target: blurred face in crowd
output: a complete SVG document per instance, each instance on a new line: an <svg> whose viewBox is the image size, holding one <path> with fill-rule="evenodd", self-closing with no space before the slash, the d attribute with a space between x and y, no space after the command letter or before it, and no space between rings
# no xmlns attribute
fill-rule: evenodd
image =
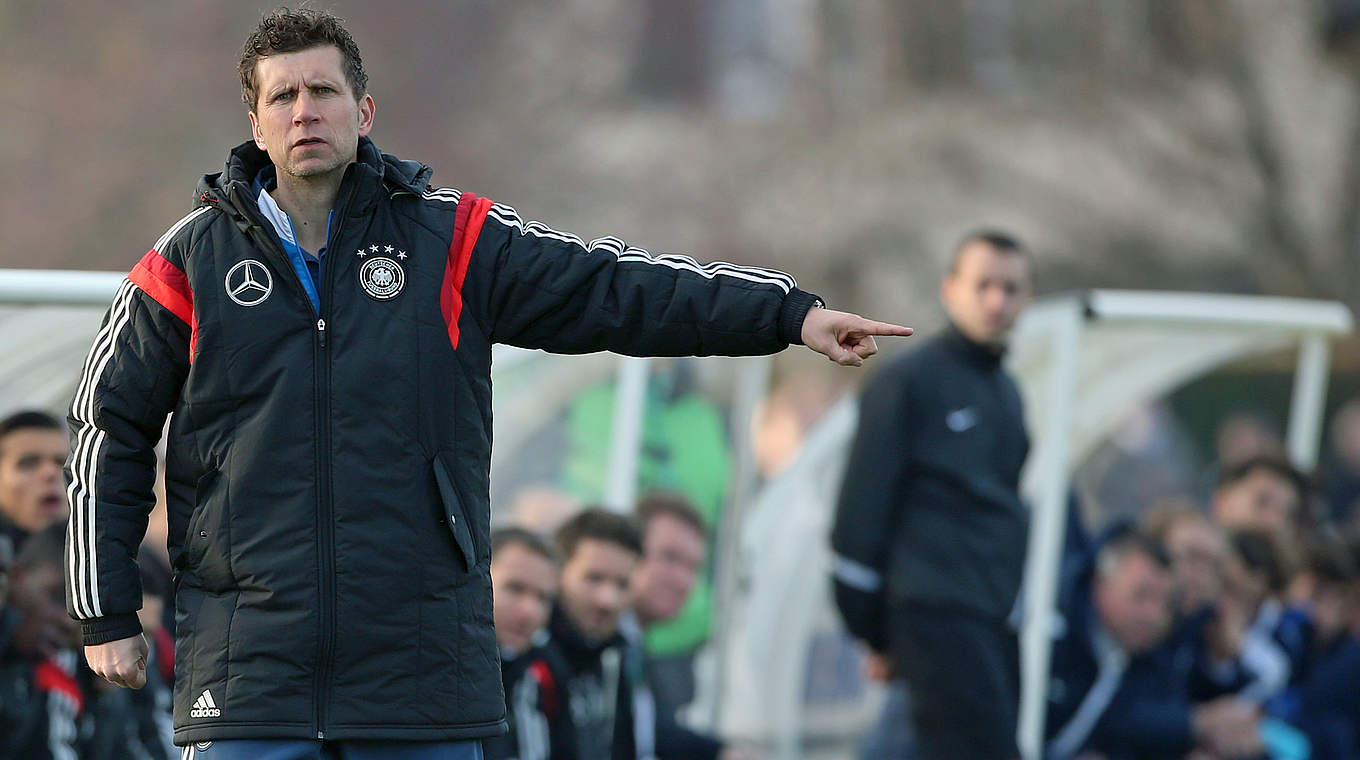
<svg viewBox="0 0 1360 760"><path fill-rule="evenodd" d="M30 567L16 565L11 571L14 597L24 597L28 602L27 606L33 603L44 603L57 611L65 608L65 596L64 573L60 564L36 564ZM73 647L78 645L80 640L80 629L78 625L65 626L63 635L67 639L60 645Z"/></svg>
<svg viewBox="0 0 1360 760"><path fill-rule="evenodd" d="M1227 549L1223 533L1207 519L1183 518L1172 525L1165 537L1166 549L1171 558L1175 600L1180 613L1188 615L1212 605L1222 592L1222 568Z"/></svg>
<svg viewBox="0 0 1360 760"><path fill-rule="evenodd" d="M1299 493L1290 480L1268 469L1258 467L1236 482L1220 486L1213 495L1213 514L1220 526L1227 530L1244 529L1257 529L1269 531L1279 536L1292 536L1294 521L1302 507Z"/></svg>
<svg viewBox="0 0 1360 760"><path fill-rule="evenodd" d="M356 159L358 139L371 131L375 107L370 95L356 96L344 74L340 49L327 45L289 53L280 53L260 59L256 65L257 102L249 115L254 139L258 147L266 151L281 175L305 178L336 174Z"/></svg>
<svg viewBox="0 0 1360 760"><path fill-rule="evenodd" d="M643 535L644 555L633 576L636 609L641 620L646 624L668 620L675 617L688 599L697 579L705 558L705 540L703 534L688 523L670 514L660 513L650 520Z"/></svg>
<svg viewBox="0 0 1360 760"><path fill-rule="evenodd" d="M1258 419L1244 415L1234 415L1225 420L1220 427L1217 436L1216 448L1219 466L1226 468L1244 462L1253 457L1265 455L1277 455L1283 453L1283 446L1277 435Z"/></svg>
<svg viewBox="0 0 1360 760"><path fill-rule="evenodd" d="M941 283L941 300L952 323L973 342L998 349L1003 347L1011 329L1031 294L1029 263L1027 255L1013 251L1000 251L986 241L970 241L958 252L954 268Z"/></svg>
<svg viewBox="0 0 1360 760"><path fill-rule="evenodd" d="M1146 651L1157 644L1168 629L1170 622L1169 605L1172 581L1170 574L1144 553L1134 551L1127 554L1116 562L1113 566L1098 574L1093 590L1096 608L1103 626L1126 652L1135 653Z"/></svg>
<svg viewBox="0 0 1360 760"><path fill-rule="evenodd" d="M556 586L557 568L548 558L520 543L510 542L500 547L493 556L490 568L494 602L494 620L498 643L502 649L517 653L527 650L534 634L547 623Z"/></svg>
<svg viewBox="0 0 1360 760"><path fill-rule="evenodd" d="M573 625L587 637L598 641L610 638L617 632L620 615L632 604L630 581L639 558L630 549L614 543L592 538L581 539L570 558L565 561L561 574L561 603Z"/></svg>
<svg viewBox="0 0 1360 760"><path fill-rule="evenodd" d="M63 431L43 428L19 428L0 438L0 510L7 518L25 531L36 532L65 517L68 512L62 470L69 451Z"/></svg>

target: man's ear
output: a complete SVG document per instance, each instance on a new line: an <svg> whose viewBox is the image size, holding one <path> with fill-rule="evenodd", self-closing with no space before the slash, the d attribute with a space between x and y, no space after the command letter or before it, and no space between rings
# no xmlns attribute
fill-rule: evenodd
<svg viewBox="0 0 1360 760"><path fill-rule="evenodd" d="M358 131L358 135L361 137L367 136L371 131L375 117L376 105L371 95L366 94L359 100Z"/></svg>
<svg viewBox="0 0 1360 760"><path fill-rule="evenodd" d="M259 149L268 151L260 128L258 120L254 111L249 111L248 115L251 125L252 138Z"/></svg>

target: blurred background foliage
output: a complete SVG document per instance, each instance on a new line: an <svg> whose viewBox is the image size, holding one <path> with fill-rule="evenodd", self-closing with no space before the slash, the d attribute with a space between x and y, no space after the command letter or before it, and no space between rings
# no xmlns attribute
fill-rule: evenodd
<svg viewBox="0 0 1360 760"><path fill-rule="evenodd" d="M612 233L651 249L781 267L836 304L927 328L939 322L934 293L943 258L963 230L984 223L1013 229L1037 250L1041 291L1100 286L1334 297L1360 308L1360 108L1352 50L1357 4L1348 0L407 0L319 2L347 19L364 53L378 110L374 139L384 150L434 165L436 184L472 190L517 207L523 215L589 237ZM79 0L0 0L0 91L7 106L0 149L0 267L126 269L191 203L196 176L219 169L229 147L249 137L234 67L240 44L265 4L211 0L92 2Z"/></svg>

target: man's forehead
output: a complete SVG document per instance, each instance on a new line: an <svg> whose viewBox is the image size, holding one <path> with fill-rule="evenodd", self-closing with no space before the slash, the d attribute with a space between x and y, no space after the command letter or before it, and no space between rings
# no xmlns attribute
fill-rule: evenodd
<svg viewBox="0 0 1360 760"><path fill-rule="evenodd" d="M261 88L269 88L319 80L345 80L340 50L334 46L323 45L286 53L278 53L260 58L256 64L256 74Z"/></svg>
<svg viewBox="0 0 1360 760"><path fill-rule="evenodd" d="M568 564L586 566L594 570L626 570L634 565L639 558L631 549L604 539L587 537L580 541Z"/></svg>
<svg viewBox="0 0 1360 760"><path fill-rule="evenodd" d="M31 427L14 430L0 437L0 457L10 453L17 455L36 452L41 453L60 453L64 456L67 449L66 437L63 431L56 429Z"/></svg>

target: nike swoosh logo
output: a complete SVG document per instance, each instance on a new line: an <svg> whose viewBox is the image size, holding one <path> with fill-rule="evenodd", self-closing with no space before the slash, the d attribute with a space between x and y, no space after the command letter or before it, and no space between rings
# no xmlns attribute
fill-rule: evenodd
<svg viewBox="0 0 1360 760"><path fill-rule="evenodd" d="M977 411L974 407L966 407L949 412L946 418L946 424L949 429L956 433L962 433L976 426L979 421Z"/></svg>

